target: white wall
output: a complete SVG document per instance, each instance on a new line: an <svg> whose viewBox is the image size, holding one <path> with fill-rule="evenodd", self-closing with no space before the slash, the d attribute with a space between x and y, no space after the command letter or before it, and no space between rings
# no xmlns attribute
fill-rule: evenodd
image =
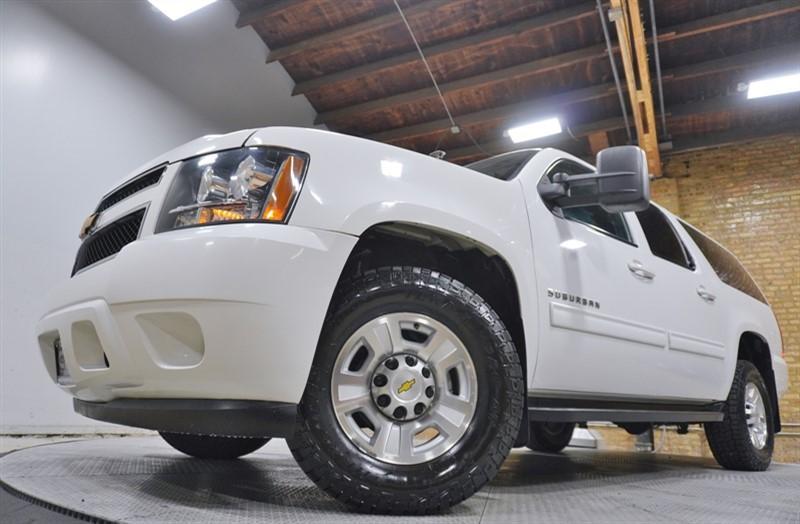
<svg viewBox="0 0 800 524"><path fill-rule="evenodd" d="M183 95L191 91L191 83L171 82L183 94L179 97L161 82L155 82L125 60L63 22L57 11L31 2L0 0L0 178L0 432L67 432L98 428L102 426L73 413L70 398L53 385L45 372L36 346L34 326L41 312L42 298L55 282L68 277L79 242L77 236L79 225L110 186L148 159L194 137L256 124L212 117L220 113L197 108L212 92L193 97L194 104L187 103ZM231 4L223 3L222 12L227 18L217 21L235 33ZM288 98L291 87L287 82L274 97L286 99L284 104L306 104ZM314 113L301 106L296 121L311 123ZM246 44L267 52L254 33ZM91 2L73 6L91 17ZM159 61L158 49L148 48L150 61ZM140 2L104 2L110 4L144 7ZM251 65L264 67L263 57L259 55ZM212 62L206 69L211 76L217 74ZM274 123L263 117L260 125ZM254 100L238 100L241 105ZM223 100L220 107L233 103ZM249 113L237 110L240 117ZM283 115L280 124L290 118Z"/></svg>

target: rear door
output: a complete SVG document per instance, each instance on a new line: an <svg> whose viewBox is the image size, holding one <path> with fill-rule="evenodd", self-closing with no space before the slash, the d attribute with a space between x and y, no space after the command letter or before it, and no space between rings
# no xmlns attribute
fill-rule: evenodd
<svg viewBox="0 0 800 524"><path fill-rule="evenodd" d="M652 363L668 383L670 390L665 393L672 397L699 400L711 400L718 396L719 384L725 372L726 351L725 346L726 320L722 306L717 300L720 283L707 264L697 254L693 255L687 247L685 232L673 217L653 204L646 210L636 213L636 223L644 238L641 262L653 276L649 284L652 289L652 301L645 306L667 332L666 350Z"/></svg>

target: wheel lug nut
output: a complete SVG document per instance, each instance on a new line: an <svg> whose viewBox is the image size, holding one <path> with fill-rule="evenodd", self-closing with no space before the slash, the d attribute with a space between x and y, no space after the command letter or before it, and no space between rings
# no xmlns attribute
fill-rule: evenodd
<svg viewBox="0 0 800 524"><path fill-rule="evenodd" d="M414 367L416 365L417 361L417 359L415 357L411 356L406 356L405 359L406 364L410 367Z"/></svg>
<svg viewBox="0 0 800 524"><path fill-rule="evenodd" d="M380 407L384 408L388 406L391 402L391 400L389 396L384 394L385 395L380 395L377 399L377 403Z"/></svg>
<svg viewBox="0 0 800 524"><path fill-rule="evenodd" d="M435 391L433 387L434 386L428 386L425 391L426 396L429 398L433 398Z"/></svg>
<svg viewBox="0 0 800 524"><path fill-rule="evenodd" d="M388 380L386 376L382 374L379 374L374 377L373 382L376 387L384 387L388 382Z"/></svg>
<svg viewBox="0 0 800 524"><path fill-rule="evenodd" d="M431 373L429 369L430 368L424 367L421 372L424 378L430 378L431 374Z"/></svg>
<svg viewBox="0 0 800 524"><path fill-rule="evenodd" d="M385 365L388 369L392 370L396 370L397 369L399 364L398 363L397 359L393 358L389 358L385 363Z"/></svg>
<svg viewBox="0 0 800 524"><path fill-rule="evenodd" d="M414 408L414 412L417 416L418 415L422 414L425 409L425 405L421 403L417 403Z"/></svg>
<svg viewBox="0 0 800 524"><path fill-rule="evenodd" d="M402 419L406 417L407 411L405 407L400 406L395 409L393 413L394 418L398 419Z"/></svg>

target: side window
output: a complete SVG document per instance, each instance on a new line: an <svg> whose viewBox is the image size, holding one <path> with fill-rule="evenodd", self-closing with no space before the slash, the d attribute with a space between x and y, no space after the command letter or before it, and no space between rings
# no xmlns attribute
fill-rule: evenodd
<svg viewBox="0 0 800 524"><path fill-rule="evenodd" d="M645 211L637 212L636 214L651 250L654 255L686 268L694 270L695 266L690 254L677 234L669 220L657 207L650 205Z"/></svg>
<svg viewBox="0 0 800 524"><path fill-rule="evenodd" d="M723 282L766 304L767 301L755 282L735 256L719 244L702 233L698 230L682 221L680 223L695 243L719 277Z"/></svg>
<svg viewBox="0 0 800 524"><path fill-rule="evenodd" d="M626 221L622 213L608 213L600 205L576 208L560 209L550 209L556 214L564 218L582 223L620 240L629 243L633 243ZM547 179L551 181L553 176L558 173L565 173L569 175L585 174L591 170L579 164L564 160L553 165L546 174Z"/></svg>

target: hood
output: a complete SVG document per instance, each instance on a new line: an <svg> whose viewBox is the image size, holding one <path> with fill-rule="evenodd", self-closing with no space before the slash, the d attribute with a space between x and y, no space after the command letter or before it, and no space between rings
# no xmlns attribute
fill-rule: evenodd
<svg viewBox="0 0 800 524"><path fill-rule="evenodd" d="M156 157L143 164L134 170L112 187L109 193L134 177L154 167L164 163L171 163L195 156L243 146L249 138L257 129L246 129L220 135L206 135L190 141Z"/></svg>

